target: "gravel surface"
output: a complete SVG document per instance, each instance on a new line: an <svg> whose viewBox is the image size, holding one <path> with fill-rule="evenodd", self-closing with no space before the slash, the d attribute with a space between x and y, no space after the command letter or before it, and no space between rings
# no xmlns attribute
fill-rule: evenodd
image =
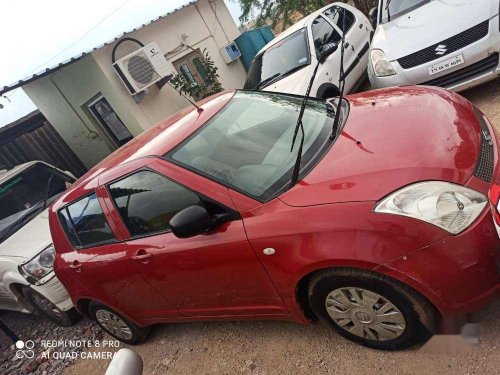
<svg viewBox="0 0 500 375"><path fill-rule="evenodd" d="M205 322L155 326L147 343L132 348L143 357L145 374L184 374L197 373L232 374L236 373L249 374L378 374L382 373L415 374L498 374L500 367L500 300L486 309L484 319L480 326L479 343L465 353L445 354L429 354L419 347L400 352L382 352L361 347L346 340L320 324L305 326L284 322ZM57 328L51 323L41 318L10 312L0 316L2 320L24 340L35 340L35 359L15 359L17 348L0 332L0 374L75 374L104 374L110 359L82 359L82 354L115 352L117 348L58 348L51 351L76 353L81 359L61 358L45 360L42 356L42 340L58 340L65 339L71 342L80 342L113 340L93 324L85 320L70 328ZM475 103L492 121L500 131L500 79L462 94Z"/></svg>

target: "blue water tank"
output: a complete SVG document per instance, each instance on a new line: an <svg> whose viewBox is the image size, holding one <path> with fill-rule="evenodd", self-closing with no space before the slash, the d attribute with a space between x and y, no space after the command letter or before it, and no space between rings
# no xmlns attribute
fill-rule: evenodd
<svg viewBox="0 0 500 375"><path fill-rule="evenodd" d="M248 70L252 61L258 52L268 43L274 38L274 35L271 28L269 26L265 26L260 28L246 31L239 36L239 37L234 40L239 49L241 53L241 59L246 69Z"/></svg>

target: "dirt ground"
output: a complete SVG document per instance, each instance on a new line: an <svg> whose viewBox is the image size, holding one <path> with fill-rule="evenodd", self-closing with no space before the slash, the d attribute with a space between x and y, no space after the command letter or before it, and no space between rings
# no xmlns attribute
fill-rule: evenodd
<svg viewBox="0 0 500 375"><path fill-rule="evenodd" d="M306 327L286 322L218 322L163 325L155 327L149 340L144 344L132 348L144 358L144 374L206 374L226 374L243 373L266 374L382 374L498 374L500 367L500 300L487 309L480 327L479 344L467 353L445 354L430 354L422 352L421 348L398 352L381 352L358 346L342 338L321 324ZM500 79L495 82L461 93L488 115L500 131ZM70 375L93 374L103 374L109 361L101 360L80 360L65 369L64 374Z"/></svg>
<svg viewBox="0 0 500 375"><path fill-rule="evenodd" d="M400 352L384 352L368 349L351 343L320 324L305 326L284 322L204 322L184 324L159 325L154 328L148 342L132 348L144 359L144 374L246 374L381 374L498 374L500 367L500 300L485 310L485 316L480 326L479 343L467 351L450 354L429 354L419 347ZM32 359L15 359L16 348L0 331L0 374L19 374L60 375L104 374L110 359L51 359L43 363L39 357ZM38 357L42 351L40 340L102 340L102 331L90 321L83 321L70 328L57 328L51 323L39 317L10 312L0 316L3 321L24 340L35 340ZM474 89L462 94L477 105L491 120L500 131L500 78L496 81ZM117 348L107 349L91 349L90 353L103 352L115 352ZM80 348L77 352L88 351ZM104 340L112 338L104 335Z"/></svg>

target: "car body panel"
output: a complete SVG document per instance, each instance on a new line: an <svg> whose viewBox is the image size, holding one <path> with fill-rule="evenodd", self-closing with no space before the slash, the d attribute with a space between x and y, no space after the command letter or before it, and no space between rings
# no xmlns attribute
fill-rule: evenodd
<svg viewBox="0 0 500 375"><path fill-rule="evenodd" d="M372 87L377 88L415 84L421 84L448 75L486 59L491 54L500 52L499 6L494 1L486 0L477 1L471 0L461 1L431 1L409 13L390 22L378 25L373 38L371 48L380 49L384 52L395 70L397 74L385 77L377 77L374 73L371 61L368 65L368 73ZM397 60L398 59L443 41L489 19L489 31L487 36L462 48L453 53L442 56L436 55L435 60L407 69L403 69ZM494 68L479 72L446 85L447 89L459 92L494 79L500 75L500 63ZM446 61L457 55L463 55L464 63L455 67L433 75L429 74L428 68Z"/></svg>
<svg viewBox="0 0 500 375"><path fill-rule="evenodd" d="M40 252L52 243L49 227L48 218L48 210L46 209L35 217L3 242L0 244L0 257L9 256L13 256L22 258L27 261Z"/></svg>
<svg viewBox="0 0 500 375"><path fill-rule="evenodd" d="M438 43L493 17L499 13L498 4L490 0L460 0L458 1L431 1L408 13L389 22L378 25L372 41L373 48L382 49L390 61L393 61Z"/></svg>
<svg viewBox="0 0 500 375"><path fill-rule="evenodd" d="M475 167L480 141L479 125L469 102L457 95L440 89L430 90L424 87L401 88L383 90L384 98L379 97L382 91L375 91L349 96L350 110L348 119L337 141L330 151L302 181L279 198L288 204L298 206L354 201L376 201L400 187L419 181L428 180L441 180L463 184L470 178ZM401 101L405 102L404 106L400 105Z"/></svg>

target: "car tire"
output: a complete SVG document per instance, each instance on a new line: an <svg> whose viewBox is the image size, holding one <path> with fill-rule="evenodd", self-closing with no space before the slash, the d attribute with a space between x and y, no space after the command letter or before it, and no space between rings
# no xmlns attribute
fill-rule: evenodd
<svg viewBox="0 0 500 375"><path fill-rule="evenodd" d="M89 305L89 314L103 330L118 340L127 344L134 345L140 344L146 340L150 331L150 327L140 327L119 313L106 306L95 301L92 301Z"/></svg>
<svg viewBox="0 0 500 375"><path fill-rule="evenodd" d="M81 315L73 308L66 311L61 310L53 303L45 297L30 287L24 287L22 290L23 295L34 308L42 315L56 324L62 327L68 327L73 325L81 319Z"/></svg>
<svg viewBox="0 0 500 375"><path fill-rule="evenodd" d="M364 270L343 268L321 271L313 276L309 284L308 293L309 305L318 318L341 335L350 340L370 348L384 350L400 350L408 348L430 337L431 333L421 321L423 313L426 322L434 321L434 309L425 299L412 289L401 283L379 274Z"/></svg>

